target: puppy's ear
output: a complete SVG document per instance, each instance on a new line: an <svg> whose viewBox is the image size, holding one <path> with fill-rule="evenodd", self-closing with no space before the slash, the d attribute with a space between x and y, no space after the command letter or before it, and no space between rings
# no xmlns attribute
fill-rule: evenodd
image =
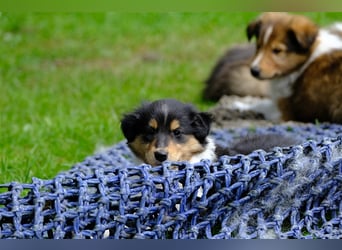
<svg viewBox="0 0 342 250"><path fill-rule="evenodd" d="M133 141L136 137L138 133L139 121L140 117L139 113L135 113L126 114L121 121L121 129L124 135L128 142L129 142Z"/></svg>
<svg viewBox="0 0 342 250"><path fill-rule="evenodd" d="M208 135L209 134L212 121L212 117L211 114L204 112L200 112L195 114L192 120L191 125L194 129L195 131L194 133L195 137L201 141L205 139Z"/></svg>
<svg viewBox="0 0 342 250"><path fill-rule="evenodd" d="M257 20L256 20L250 23L249 24L247 27L246 31L248 40L249 42L254 36L258 39L260 33L261 25L261 20L259 19Z"/></svg>
<svg viewBox="0 0 342 250"><path fill-rule="evenodd" d="M297 46L299 50L305 52L310 49L314 42L317 36L319 28L312 21L307 18L303 16L296 16L292 19L291 24L289 29L287 32L288 37L292 44Z"/></svg>

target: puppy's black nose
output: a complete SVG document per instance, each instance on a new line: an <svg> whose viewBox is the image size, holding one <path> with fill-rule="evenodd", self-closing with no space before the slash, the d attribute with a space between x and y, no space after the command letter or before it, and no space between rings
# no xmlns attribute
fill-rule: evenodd
<svg viewBox="0 0 342 250"><path fill-rule="evenodd" d="M166 160L168 156L168 153L166 151L160 150L158 152L157 150L154 154L154 155L157 161L158 160L160 162L162 162Z"/></svg>
<svg viewBox="0 0 342 250"><path fill-rule="evenodd" d="M260 75L260 68L258 66L254 66L250 68L251 74L255 77L259 77Z"/></svg>

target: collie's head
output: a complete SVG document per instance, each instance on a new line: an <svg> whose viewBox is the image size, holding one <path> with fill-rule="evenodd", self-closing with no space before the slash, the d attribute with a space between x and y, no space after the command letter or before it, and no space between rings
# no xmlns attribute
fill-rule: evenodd
<svg viewBox="0 0 342 250"><path fill-rule="evenodd" d="M319 29L313 22L306 17L299 15L294 15L286 13L271 12L263 14L254 21L249 24L247 28L247 36L249 41L254 37L256 37L257 50L250 68L253 76L260 79L271 79L287 75L297 70L308 60L314 48L315 40L318 34Z"/></svg>
<svg viewBox="0 0 342 250"><path fill-rule="evenodd" d="M129 146L133 153L144 162L153 166L158 165L164 161L189 161L195 155L199 154L204 151L207 143L207 137L210 131L210 126L212 121L211 116L207 113L197 111L192 105L182 103L172 99L164 99L149 103L145 103L134 111L125 115L121 122L121 128Z"/></svg>

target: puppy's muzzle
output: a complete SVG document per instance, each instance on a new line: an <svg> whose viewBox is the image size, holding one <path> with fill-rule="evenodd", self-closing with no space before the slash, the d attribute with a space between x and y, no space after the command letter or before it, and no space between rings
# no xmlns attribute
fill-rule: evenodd
<svg viewBox="0 0 342 250"><path fill-rule="evenodd" d="M164 150L158 150L154 152L154 155L155 159L159 161L159 162L163 162L163 161L167 160L168 156L168 152Z"/></svg>

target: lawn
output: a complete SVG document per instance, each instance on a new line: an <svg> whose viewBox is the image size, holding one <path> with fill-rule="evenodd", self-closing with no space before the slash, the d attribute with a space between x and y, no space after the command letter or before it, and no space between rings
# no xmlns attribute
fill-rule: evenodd
<svg viewBox="0 0 342 250"><path fill-rule="evenodd" d="M120 129L120 119L123 113L128 112L143 101L169 97L193 103L203 110L209 108L214 103L206 103L201 98L203 83L215 61L231 44L245 42L245 26L260 13L229 13L55 13L33 14L0 13L0 112L0 184L13 181L30 182L32 177L51 178L61 171L67 170L76 163L93 154L99 147L112 145L123 139ZM323 25L342 18L341 13L305 13L317 22Z"/></svg>

